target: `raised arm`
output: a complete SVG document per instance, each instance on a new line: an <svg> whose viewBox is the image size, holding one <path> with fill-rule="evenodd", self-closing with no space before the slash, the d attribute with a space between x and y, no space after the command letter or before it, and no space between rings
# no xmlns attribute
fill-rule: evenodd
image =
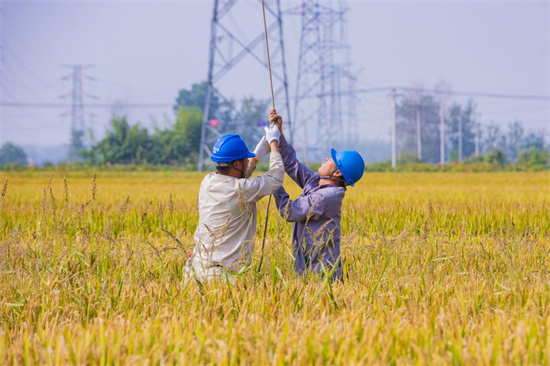
<svg viewBox="0 0 550 366"><path fill-rule="evenodd" d="M256 156L248 159L249 162L247 170L245 174L245 178L249 178L255 170L258 163L261 159L262 160L269 152L270 147L264 135L256 146L254 152Z"/></svg>
<svg viewBox="0 0 550 366"><path fill-rule="evenodd" d="M306 222L310 220L319 220L322 216L324 211L325 201L322 196L314 195L302 196L292 202L287 192L281 187L273 193L277 208L282 218L290 222Z"/></svg>
<svg viewBox="0 0 550 366"><path fill-rule="evenodd" d="M315 173L297 160L295 149L286 140L283 134L283 127L282 129L283 122L282 117L278 116L275 110L271 110L270 117L270 121L278 127L281 134L280 139L279 150L282 155L285 171L302 189L306 183Z"/></svg>
<svg viewBox="0 0 550 366"><path fill-rule="evenodd" d="M278 149L279 139L279 132L275 126L266 130L266 140L269 141L269 145L271 148L270 165L269 170L266 174L255 177L255 178L243 180L242 186L243 190L243 195L247 202L256 202L265 196L273 193L282 186L284 175L284 170L281 156Z"/></svg>

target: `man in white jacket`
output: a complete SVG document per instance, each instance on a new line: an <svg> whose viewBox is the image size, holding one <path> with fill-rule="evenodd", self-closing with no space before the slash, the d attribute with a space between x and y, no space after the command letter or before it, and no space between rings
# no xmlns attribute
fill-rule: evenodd
<svg viewBox="0 0 550 366"><path fill-rule="evenodd" d="M278 146L280 134L278 127L273 125L265 128L266 134L258 144L254 152L250 152L246 144L239 135L232 134L223 136L216 142L211 158L216 164L217 172L208 174L201 183L198 202L199 222L194 235L195 247L186 265L187 276L192 276L201 281L208 281L217 277L225 277L225 272L231 278L234 274L250 264L254 246L253 238L256 231L256 221L257 217L256 202L262 198L275 192L283 184L284 168ZM271 150L269 171L265 174L248 179L257 164L269 151L269 146Z"/></svg>

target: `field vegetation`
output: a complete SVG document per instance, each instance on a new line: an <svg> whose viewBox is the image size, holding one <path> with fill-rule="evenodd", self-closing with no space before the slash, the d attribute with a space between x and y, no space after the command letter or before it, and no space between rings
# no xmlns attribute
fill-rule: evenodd
<svg viewBox="0 0 550 366"><path fill-rule="evenodd" d="M225 281L203 284L185 280L183 270L198 220L196 202L202 173L90 171L61 172L38 171L2 172L0 186L0 364L5 365L164 365L168 364L265 365L440 365L550 365L550 172L448 173L367 173L357 186L347 190L342 219L344 284L318 279L305 279L294 275L289 225L279 217L271 204L264 261L261 271L257 273L267 198L258 203L258 231L253 266L241 274L231 286ZM295 199L300 189L285 176L285 185Z"/></svg>

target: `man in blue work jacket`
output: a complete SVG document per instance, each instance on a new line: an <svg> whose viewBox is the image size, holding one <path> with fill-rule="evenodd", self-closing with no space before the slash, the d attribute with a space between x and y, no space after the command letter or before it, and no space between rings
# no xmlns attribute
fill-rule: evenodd
<svg viewBox="0 0 550 366"><path fill-rule="evenodd" d="M326 274L332 275L332 280L343 280L340 253L341 222L342 202L348 185L352 186L361 179L365 166L362 157L355 151L337 151L331 148L331 157L327 157L316 173L297 160L295 150L284 138L282 126L283 120L273 109L270 114L270 121L278 126L281 133L279 144L279 150L282 155L285 171L303 190L301 195L298 199L291 201L283 186L273 193L280 215L286 220L292 223L292 237L293 251L295 258L295 269L298 274L305 275L309 273Z"/></svg>

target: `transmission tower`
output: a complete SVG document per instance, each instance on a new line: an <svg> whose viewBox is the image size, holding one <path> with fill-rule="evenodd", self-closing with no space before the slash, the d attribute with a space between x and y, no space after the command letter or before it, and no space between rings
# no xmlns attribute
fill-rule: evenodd
<svg viewBox="0 0 550 366"><path fill-rule="evenodd" d="M86 78L94 81L94 79L83 74L83 70L92 67L92 65L73 64L71 65L61 65L64 67L72 69L72 73L62 78L64 80L72 80L72 90L69 95L72 101L72 105L70 114L71 118L71 143L70 160L78 159L79 151L85 147L84 136L86 126L85 123L84 97L83 86L83 79ZM61 98L66 98L66 96L61 96Z"/></svg>
<svg viewBox="0 0 550 366"><path fill-rule="evenodd" d="M215 109L215 102L231 106L229 93L232 87L241 83L242 75L257 75L257 79L265 83L265 103L265 111L271 106L267 58L262 11L262 1L238 0L214 0L207 81L206 101L204 106L198 169L202 171L210 163L211 148L218 137L224 132L238 133L250 128L258 128L258 126L244 126L244 118L237 109L225 114ZM289 116L289 101L284 48L280 0L264 0L267 23L267 32L271 57L271 64L277 113L285 118L285 124L288 128L290 141L293 131ZM223 126L232 126L233 130L228 130ZM241 18L237 22L235 17ZM258 35L253 37L248 35Z"/></svg>
<svg viewBox="0 0 550 366"><path fill-rule="evenodd" d="M296 146L303 147L305 160L318 160L325 155L328 147L340 143L349 144L356 134L355 124L356 112L355 78L350 72L350 49L346 44L346 24L345 15L347 9L343 0L339 1L336 8L323 5L317 0L304 0L301 5L292 9L289 13L301 16L301 32L294 111L295 132Z"/></svg>

